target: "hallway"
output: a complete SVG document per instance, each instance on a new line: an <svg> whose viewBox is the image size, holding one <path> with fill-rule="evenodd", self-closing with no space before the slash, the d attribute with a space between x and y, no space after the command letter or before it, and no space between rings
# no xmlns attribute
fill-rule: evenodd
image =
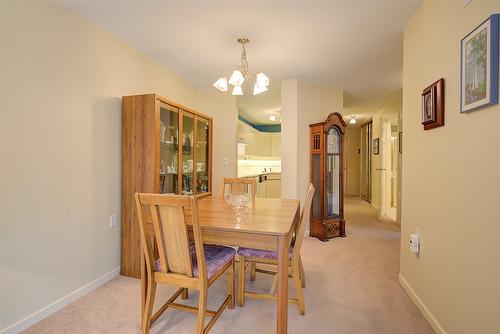
<svg viewBox="0 0 500 334"><path fill-rule="evenodd" d="M307 277L307 286L305 290L306 310L306 319L299 315L295 305L289 305L289 333L333 333L340 334L393 333L416 334L433 333L420 312L406 295L398 283L400 244L399 227L389 222L378 222L376 212L364 200L348 196L345 200L347 238L321 242L314 238L305 238L302 254ZM118 276L108 283L27 330L24 334L67 333L105 333L136 334L139 329L139 280ZM267 301L247 299L245 307L224 312L210 333L272 333L275 325L274 319L275 305ZM152 333L193 333L195 316L174 310L166 312L153 326ZM226 283L223 278L209 290L210 298L209 307L214 308L223 297ZM272 278L267 275L258 275L256 282L248 284L248 288L265 291L271 286ZM173 289L162 289L158 299L163 300ZM189 303L194 304L198 301L196 293L190 293ZM291 287L290 294L295 294Z"/></svg>

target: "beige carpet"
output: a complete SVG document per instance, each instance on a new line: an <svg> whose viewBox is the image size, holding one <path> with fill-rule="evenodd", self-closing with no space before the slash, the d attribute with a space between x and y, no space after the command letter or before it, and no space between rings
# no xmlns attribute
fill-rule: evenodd
<svg viewBox="0 0 500 334"><path fill-rule="evenodd" d="M391 222L377 222L375 211L365 202L356 198L346 198L347 237L322 242L314 238L305 238L302 253L308 285L305 290L306 316L300 316L295 305L289 305L289 333L363 333L432 333L431 329L419 311L404 293L397 280L399 269L400 237L399 228ZM139 281L132 278L118 277L32 327L23 333L90 333L123 334L139 332ZM226 310L210 333L273 333L275 329L275 303L270 301L248 299L245 307ZM174 310L166 312L153 326L151 333L193 333L196 315ZM214 284L209 291L209 306L213 309L224 299L226 277ZM264 292L271 286L272 278L258 273L256 282L247 285ZM163 300L174 289L166 288L160 290L159 299ZM190 293L189 303L195 305L197 301L197 293ZM292 296L294 291L290 288Z"/></svg>

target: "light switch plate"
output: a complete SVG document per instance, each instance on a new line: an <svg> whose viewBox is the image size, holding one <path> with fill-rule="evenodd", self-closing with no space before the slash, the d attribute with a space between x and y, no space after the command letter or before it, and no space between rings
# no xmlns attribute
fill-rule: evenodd
<svg viewBox="0 0 500 334"><path fill-rule="evenodd" d="M228 158L224 158L223 162L224 166L228 166L229 164L229 159Z"/></svg>
<svg viewBox="0 0 500 334"><path fill-rule="evenodd" d="M116 214L114 214L110 216L109 223L110 228L115 228L117 225L117 218Z"/></svg>

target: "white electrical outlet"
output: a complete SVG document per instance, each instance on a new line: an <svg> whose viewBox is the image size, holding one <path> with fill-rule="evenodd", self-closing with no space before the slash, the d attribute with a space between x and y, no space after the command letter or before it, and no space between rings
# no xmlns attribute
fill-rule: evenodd
<svg viewBox="0 0 500 334"><path fill-rule="evenodd" d="M117 216L118 215L114 214L110 216L109 223L110 228L115 228L117 225Z"/></svg>
<svg viewBox="0 0 500 334"><path fill-rule="evenodd" d="M418 255L420 253L421 249L421 229L417 227L415 229L415 233L409 235L409 247L411 252Z"/></svg>

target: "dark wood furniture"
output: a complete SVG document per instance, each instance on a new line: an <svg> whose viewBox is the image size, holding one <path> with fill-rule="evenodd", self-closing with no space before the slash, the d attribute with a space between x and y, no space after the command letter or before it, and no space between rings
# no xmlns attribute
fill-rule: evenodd
<svg viewBox="0 0 500 334"><path fill-rule="evenodd" d="M310 124L310 174L311 182L314 186L316 190L313 197L310 220L310 235L319 238L322 242L334 237L345 237L345 223L343 215L343 168L342 164L343 158L343 136L345 133L346 124L340 114L336 112L330 114L326 120L320 123Z"/></svg>
<svg viewBox="0 0 500 334"><path fill-rule="evenodd" d="M167 193L189 195L209 194L212 190L211 178L212 166L212 118L155 94L124 96L122 100L122 181L121 204L121 275L139 278L141 273L139 224L135 204L134 193Z"/></svg>

